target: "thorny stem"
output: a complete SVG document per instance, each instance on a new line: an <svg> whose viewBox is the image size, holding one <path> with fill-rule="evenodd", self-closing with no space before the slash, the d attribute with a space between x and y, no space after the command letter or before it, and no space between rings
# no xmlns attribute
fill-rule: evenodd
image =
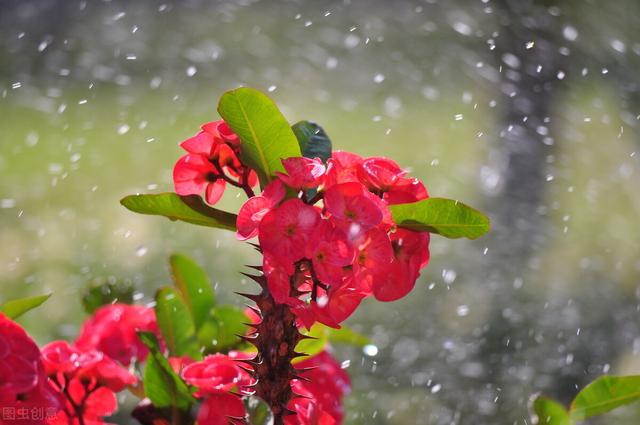
<svg viewBox="0 0 640 425"><path fill-rule="evenodd" d="M249 340L258 350L258 354L254 359L246 362L253 368L253 375L256 380L255 391L256 395L264 400L271 408L274 418L274 425L283 425L285 416L293 413L287 407L291 399L296 396L291 387L291 380L298 377L297 372L291 363L293 359L303 355L295 351L295 347L304 337L298 330L296 323L296 317L288 305L276 303L268 289L265 276L254 276L254 280L261 285L262 289L260 294L248 296L256 302L261 314L261 322L255 326L255 332ZM293 297L297 292L298 280L304 278L304 273L299 264L296 264L296 271L290 280L290 293Z"/></svg>

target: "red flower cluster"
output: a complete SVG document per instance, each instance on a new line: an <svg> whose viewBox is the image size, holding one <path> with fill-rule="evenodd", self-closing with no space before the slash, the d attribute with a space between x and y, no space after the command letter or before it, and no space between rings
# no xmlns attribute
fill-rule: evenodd
<svg viewBox="0 0 640 425"><path fill-rule="evenodd" d="M4 425L15 425L19 424L40 425L55 416L62 406L62 399L47 378L38 347L35 343L19 325L0 313L0 403L1 409L0 423Z"/></svg>
<svg viewBox="0 0 640 425"><path fill-rule="evenodd" d="M65 396L64 410L48 423L55 425L103 424L103 417L111 415L117 408L117 401L115 393L137 382L137 378L116 362L101 352L96 350L82 351L64 341L55 341L45 346L42 351L42 356L46 372L59 392Z"/></svg>
<svg viewBox="0 0 640 425"><path fill-rule="evenodd" d="M206 201L210 204L215 204L222 196L227 184L238 187L243 188L250 197L253 193L251 189L258 183L257 173L241 163L239 159L239 151L240 141L223 120L203 124L199 133L181 143L181 147L188 153L180 158L174 167L173 174L174 184L176 193L180 195L198 195L204 192Z"/></svg>
<svg viewBox="0 0 640 425"><path fill-rule="evenodd" d="M137 383L137 378L126 369L134 360L144 361L148 353L136 334L137 330L158 332L154 310L145 307L121 304L113 304L101 307L88 319L84 322L79 336L73 345L63 341L55 341L42 348L42 357L46 373L58 392L64 396L64 410L49 424L54 425L92 424L97 425L105 423L102 418L116 412L118 405L115 393Z"/></svg>
<svg viewBox="0 0 640 425"><path fill-rule="evenodd" d="M159 334L154 310L143 306L120 304L113 304L104 306L95 311L93 315L84 322L79 336L73 344L82 351L91 350L98 350L127 367L135 360L144 361L148 353L147 349L137 336L136 331L148 331Z"/></svg>
<svg viewBox="0 0 640 425"><path fill-rule="evenodd" d="M350 316L364 298L370 295L381 301L392 301L403 297L412 290L420 270L429 260L429 234L400 229L395 226L388 205L418 201L429 197L425 187L418 179L407 177L405 172L394 161L384 158L364 158L348 152L334 152L325 166L318 158L295 157L282 160L286 173L279 173L260 195L250 198L239 211L237 222L237 238L243 240L258 236L264 259L263 269L266 274L270 291L277 302L288 304L307 328L317 321L335 327ZM287 197L287 187L297 193L297 197ZM323 206L316 205L322 199Z"/></svg>

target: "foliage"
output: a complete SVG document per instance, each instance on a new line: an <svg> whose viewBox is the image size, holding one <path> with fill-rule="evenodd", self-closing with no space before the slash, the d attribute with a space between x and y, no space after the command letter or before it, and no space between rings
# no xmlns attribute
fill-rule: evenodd
<svg viewBox="0 0 640 425"><path fill-rule="evenodd" d="M594 416L600 415L621 406L640 401L640 376L604 376L598 378L588 385L577 394L568 409L556 402L543 396L538 396L534 399L533 408L540 424L557 425L571 425Z"/></svg>

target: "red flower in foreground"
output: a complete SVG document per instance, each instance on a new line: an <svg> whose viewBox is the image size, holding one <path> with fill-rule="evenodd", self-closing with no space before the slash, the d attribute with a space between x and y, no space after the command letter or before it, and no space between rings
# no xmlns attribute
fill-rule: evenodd
<svg viewBox="0 0 640 425"><path fill-rule="evenodd" d="M56 416L55 420L50 423L54 425L103 424L102 417L111 415L117 408L117 401L115 393L123 390L126 386L136 384L137 378L113 360L97 350L82 351L64 341L55 341L42 348L42 357L46 372L52 382L59 392L65 396L64 410Z"/></svg>
<svg viewBox="0 0 640 425"><path fill-rule="evenodd" d="M251 384L251 379L250 375L239 367L237 362L226 355L220 354L206 356L202 361L195 362L188 365L182 370L181 375L184 380L189 384L198 388L195 396L205 396L211 394L234 392L241 392L243 388Z"/></svg>
<svg viewBox="0 0 640 425"><path fill-rule="evenodd" d="M305 204L299 199L290 199L281 204L278 208L271 210L262 220L259 227L259 236L260 244L265 251L275 256L280 261L294 262L303 258L306 245L311 234L320 221L320 215L316 208Z"/></svg>
<svg viewBox="0 0 640 425"><path fill-rule="evenodd" d="M206 356L202 361L191 363L182 369L181 376L189 384L195 386L197 390L194 396L204 399L198 412L198 425L229 425L229 417L243 417L245 413L244 405L239 395L245 392L245 387L252 384L252 379L248 373L239 367L237 362L229 356L221 354ZM235 354L234 358L241 358Z"/></svg>
<svg viewBox="0 0 640 425"><path fill-rule="evenodd" d="M119 304L111 304L100 307L82 326L80 334L74 345L83 351L92 350L97 350L127 366L134 360L143 361L146 357L149 351L139 339L136 332L140 330L158 333L154 309L141 306Z"/></svg>
<svg viewBox="0 0 640 425"><path fill-rule="evenodd" d="M11 417L0 417L0 423L7 425L16 425L20 424L39 425L44 424L47 417L51 418L59 411L62 405L62 398L48 380L40 358L40 351L35 343L19 325L0 313L0 407L13 411L15 415Z"/></svg>

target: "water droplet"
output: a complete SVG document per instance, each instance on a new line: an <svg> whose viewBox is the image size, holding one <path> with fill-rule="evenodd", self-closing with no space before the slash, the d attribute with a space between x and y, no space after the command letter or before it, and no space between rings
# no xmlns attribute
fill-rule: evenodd
<svg viewBox="0 0 640 425"><path fill-rule="evenodd" d="M431 389L431 393L434 394L438 393L441 389L442 388L441 384L435 384Z"/></svg>
<svg viewBox="0 0 640 425"><path fill-rule="evenodd" d="M379 351L378 347L372 344L368 344L363 347L363 353L368 356L372 357L377 355Z"/></svg>
<svg viewBox="0 0 640 425"><path fill-rule="evenodd" d="M123 124L118 127L117 132L118 135L123 135L127 133L130 129L130 126L126 124Z"/></svg>
<svg viewBox="0 0 640 425"><path fill-rule="evenodd" d="M456 314L460 317L464 317L468 315L470 310L468 305L461 305L456 308Z"/></svg>
<svg viewBox="0 0 640 425"><path fill-rule="evenodd" d="M378 84L382 83L385 79L385 77L383 74L379 73L378 73L374 75L373 80L374 82Z"/></svg>
<svg viewBox="0 0 640 425"><path fill-rule="evenodd" d="M136 255L139 257L141 257L147 254L148 250L148 249L146 246L142 245L136 248Z"/></svg>
<svg viewBox="0 0 640 425"><path fill-rule="evenodd" d="M569 41L574 41L576 40L578 36L578 32L576 28L572 26L568 25L563 28L562 34L563 33L564 38Z"/></svg>

